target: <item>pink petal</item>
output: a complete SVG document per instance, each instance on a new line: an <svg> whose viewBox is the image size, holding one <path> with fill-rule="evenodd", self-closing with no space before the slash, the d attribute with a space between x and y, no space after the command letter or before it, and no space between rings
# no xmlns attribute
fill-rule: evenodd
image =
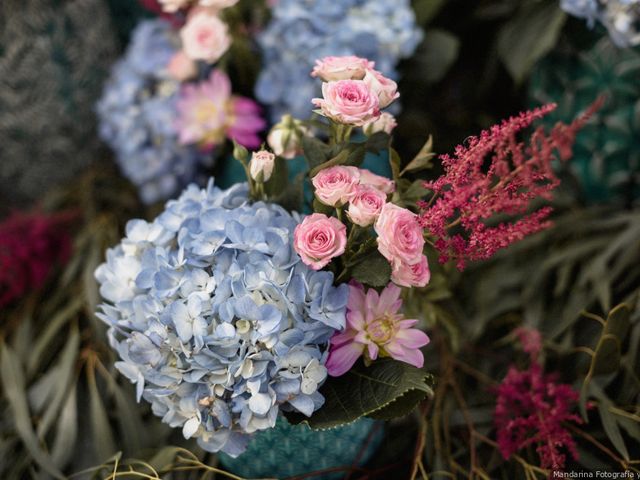
<svg viewBox="0 0 640 480"><path fill-rule="evenodd" d="M382 314L387 313L396 313L402 304L402 301L400 300L401 288L391 282L382 292L379 299L379 303L377 307L378 311Z"/></svg>
<svg viewBox="0 0 640 480"><path fill-rule="evenodd" d="M424 346L428 344L430 340L427 334L417 329L407 329L398 331L395 336L395 341L407 348L416 349Z"/></svg>
<svg viewBox="0 0 640 480"><path fill-rule="evenodd" d="M365 312L365 301L364 287L359 283L355 281L351 281L349 284L349 294L348 303L347 307L349 311Z"/></svg>
<svg viewBox="0 0 640 480"><path fill-rule="evenodd" d="M410 349L404 348L401 344L394 342L385 345L385 350L389 353L391 357L395 359L412 365L418 368L422 367L424 363L424 358L422 352L418 349Z"/></svg>
<svg viewBox="0 0 640 480"><path fill-rule="evenodd" d="M347 343L350 343L354 341L354 337L356 336L357 332L352 330L349 330L344 332L335 334L331 337L330 342L333 347L339 347Z"/></svg>
<svg viewBox="0 0 640 480"><path fill-rule="evenodd" d="M329 375L336 377L342 375L348 371L362 354L364 350L364 345L356 343L349 343L330 351L329 357L325 365Z"/></svg>
<svg viewBox="0 0 640 480"><path fill-rule="evenodd" d="M400 329L408 329L414 326L418 323L418 319L406 319L397 323L397 324Z"/></svg>
<svg viewBox="0 0 640 480"><path fill-rule="evenodd" d="M379 350L378 346L375 343L371 342L368 345L368 350L369 356L371 360L375 360L378 356Z"/></svg>
<svg viewBox="0 0 640 480"><path fill-rule="evenodd" d="M347 325L355 330L364 330L365 322L363 315L361 310L351 310L353 311L348 311L347 316Z"/></svg>

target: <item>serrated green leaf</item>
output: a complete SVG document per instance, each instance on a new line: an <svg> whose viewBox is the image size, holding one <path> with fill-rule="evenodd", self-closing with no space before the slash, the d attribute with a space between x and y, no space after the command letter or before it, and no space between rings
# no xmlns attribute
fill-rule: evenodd
<svg viewBox="0 0 640 480"><path fill-rule="evenodd" d="M426 382L429 386L430 391L425 396L425 392L421 390L412 390L403 395L385 407L370 414L369 417L374 419L386 421L405 416L412 412L421 401L427 396L432 396L433 392L432 387L435 382L432 375L427 375Z"/></svg>
<svg viewBox="0 0 640 480"><path fill-rule="evenodd" d="M554 47L566 19L566 15L560 8L557 1L548 1L543 4L536 2L525 4L511 20L504 25L498 34L497 46L498 50L498 55L517 84L521 83L526 77L535 63Z"/></svg>
<svg viewBox="0 0 640 480"><path fill-rule="evenodd" d="M373 287L379 287L386 286L389 282L391 274L391 267L388 260L377 251L365 257L353 267L352 274L354 279L363 284Z"/></svg>
<svg viewBox="0 0 640 480"><path fill-rule="evenodd" d="M24 372L16 355L6 344L0 344L0 377L2 381L3 390L10 407L16 431L34 461L51 476L62 479L63 475L55 465L52 459L41 448L32 427L24 383Z"/></svg>
<svg viewBox="0 0 640 480"><path fill-rule="evenodd" d="M414 391L419 393L409 395L408 400L419 401L431 394L430 375L423 370L389 358L383 358L375 362L367 368L361 360L347 373L339 377L330 377L320 389L325 399L325 404L309 418L296 414L288 414L287 419L292 423L307 422L313 429L326 429L352 422L364 416L371 416L377 412L389 419L393 411L384 409L398 400L398 412L405 412L411 405L398 399Z"/></svg>
<svg viewBox="0 0 640 480"><path fill-rule="evenodd" d="M401 177L407 172L414 172L428 169L433 167L432 160L436 155L433 151L433 139L431 134L428 139L421 149L411 161L400 173Z"/></svg>

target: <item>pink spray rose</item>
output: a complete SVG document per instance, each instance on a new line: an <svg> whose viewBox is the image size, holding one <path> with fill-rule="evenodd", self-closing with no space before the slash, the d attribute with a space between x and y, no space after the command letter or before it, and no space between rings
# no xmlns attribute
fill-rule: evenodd
<svg viewBox="0 0 640 480"><path fill-rule="evenodd" d="M186 55L183 51L178 51L171 59L167 67L170 75L177 80L182 82L187 80L196 76L197 72L197 67L195 62Z"/></svg>
<svg viewBox="0 0 640 480"><path fill-rule="evenodd" d="M363 286L353 280L349 286L349 297L347 307L347 323L346 330L333 336L330 342L330 351L326 366L330 376L340 376L347 372L354 364L360 356L364 355L366 363L376 359L381 355L389 356L397 360L405 362L419 368L423 367L424 359L423 354L419 349L429 343L429 337L423 332L414 328L418 321L413 319L405 319L403 315L398 313L402 305L401 289L390 283L379 295L373 287L366 292Z"/></svg>
<svg viewBox="0 0 640 480"><path fill-rule="evenodd" d="M323 99L315 98L311 102L320 108L319 113L339 123L357 126L361 126L374 119L380 115L378 94L372 91L366 82L362 80L340 80L323 83L322 88Z"/></svg>
<svg viewBox="0 0 640 480"><path fill-rule="evenodd" d="M390 203L385 204L379 217L375 224L374 228L378 236L378 249L382 255L392 263L399 261L412 265L421 261L424 244L423 231L417 220L417 215L405 209Z"/></svg>
<svg viewBox="0 0 640 480"><path fill-rule="evenodd" d="M163 11L169 13L173 13L187 6L192 0L158 0L158 4L159 3Z"/></svg>
<svg viewBox="0 0 640 480"><path fill-rule="evenodd" d="M315 195L323 204L334 207L338 207L348 203L355 194L359 179L359 173L358 169L354 167L336 166L322 170L313 177L312 181L315 191Z"/></svg>
<svg viewBox="0 0 640 480"><path fill-rule="evenodd" d="M400 96L397 90L397 83L386 77L376 70L370 69L366 72L363 80L372 92L378 96L380 108L384 108L391 104L396 99Z"/></svg>
<svg viewBox="0 0 640 480"><path fill-rule="evenodd" d="M397 125L397 121L393 115L387 112L382 112L378 118L371 121L367 123L362 127L365 134L369 136L375 133L380 132L384 132L390 134Z"/></svg>
<svg viewBox="0 0 640 480"><path fill-rule="evenodd" d="M328 217L322 214L314 213L304 219L302 223L297 226L294 231L294 247L304 263L315 270L319 270L328 264L332 258L342 255L344 253L347 241L346 236L346 226L334 217Z"/></svg>
<svg viewBox="0 0 640 480"><path fill-rule="evenodd" d="M367 70L374 68L375 63L363 58L355 56L329 56L320 60L316 60L316 64L311 73L312 77L319 77L324 81L351 80L359 80L363 79Z"/></svg>
<svg viewBox="0 0 640 480"><path fill-rule="evenodd" d="M274 154L265 150L261 150L257 152L253 152L249 167L251 176L254 180L258 179L260 173L262 173L264 182L268 181L272 174L274 168L275 158Z"/></svg>
<svg viewBox="0 0 640 480"><path fill-rule="evenodd" d="M395 190L395 182L385 177L377 175L366 169L359 169L360 179L360 185L366 185L371 186L387 194L393 193Z"/></svg>
<svg viewBox="0 0 640 480"><path fill-rule="evenodd" d="M194 60L201 60L211 63L215 62L228 50L231 41L228 32L228 27L212 10L205 8L196 8L189 16L186 24L182 29L180 33L183 45L183 49L188 57Z"/></svg>
<svg viewBox="0 0 640 480"><path fill-rule="evenodd" d="M387 194L371 186L364 186L360 185L356 187L355 194L350 201L347 214L353 223L362 227L366 227L373 224L378 217L386 201Z"/></svg>
<svg viewBox="0 0 640 480"><path fill-rule="evenodd" d="M412 264L408 264L402 261L396 261L392 262L392 269L391 280L397 285L405 287L424 287L430 282L430 272L427 257L423 254L417 263Z"/></svg>

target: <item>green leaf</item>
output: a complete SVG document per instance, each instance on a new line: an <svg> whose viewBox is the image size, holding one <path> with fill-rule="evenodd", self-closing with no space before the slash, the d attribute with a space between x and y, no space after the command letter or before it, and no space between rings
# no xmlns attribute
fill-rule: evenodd
<svg viewBox="0 0 640 480"><path fill-rule="evenodd" d="M391 267L388 260L377 251L365 257L353 267L352 274L353 278L359 282L374 287L380 287L385 286L388 284L391 274Z"/></svg>
<svg viewBox="0 0 640 480"><path fill-rule="evenodd" d="M605 323L604 334L610 334L618 338L621 343L624 339L630 326L630 321L631 311L628 305L624 304L620 304L612 309L609 314Z"/></svg>
<svg viewBox="0 0 640 480"><path fill-rule="evenodd" d="M384 131L380 131L372 134L367 140L365 144L366 151L376 154L389 148L391 141L391 136Z"/></svg>
<svg viewBox="0 0 640 480"><path fill-rule="evenodd" d="M328 216L331 216L334 210L334 208L330 206L326 205L321 202L316 198L314 198L313 203L313 208L314 212L324 214Z"/></svg>
<svg viewBox="0 0 640 480"><path fill-rule="evenodd" d="M598 409L603 427L609 439L615 447L618 452L622 455L625 460L629 461L629 454L627 449L618 424L615 417L611 413L608 408L608 402L604 402L600 401L598 405Z"/></svg>
<svg viewBox="0 0 640 480"><path fill-rule="evenodd" d="M233 154L234 158L244 165L248 165L249 157L249 153L247 149L243 146L239 144L234 141L233 144L234 145Z"/></svg>
<svg viewBox="0 0 640 480"><path fill-rule="evenodd" d="M92 433L92 437L97 440L93 446L99 459L104 459L108 458L117 452L111 428L109 422L106 409L104 405L96 382L95 371L88 371L88 381L90 422Z"/></svg>
<svg viewBox="0 0 640 480"><path fill-rule="evenodd" d="M16 431L35 462L50 475L56 478L64 478L49 456L41 448L32 426L24 384L24 372L16 355L6 344L0 344L0 376L5 397L8 401Z"/></svg>
<svg viewBox="0 0 640 480"><path fill-rule="evenodd" d="M399 181L400 177L401 160L400 156L396 150L392 148L389 148L389 160L390 166L392 173L392 178L397 182Z"/></svg>
<svg viewBox="0 0 640 480"><path fill-rule="evenodd" d="M413 9L416 13L416 20L419 25L425 25L429 23L439 12L445 4L447 0L414 0L413 5Z"/></svg>
<svg viewBox="0 0 640 480"><path fill-rule="evenodd" d="M591 366L591 375L602 375L615 372L619 369L621 356L619 339L614 336L615 335L607 334L602 336L596 347Z"/></svg>
<svg viewBox="0 0 640 480"><path fill-rule="evenodd" d="M300 211L302 206L303 198L303 192L305 173L301 171L294 179L294 180L281 190L279 194L270 197L271 201L281 206L289 211Z"/></svg>
<svg viewBox="0 0 640 480"><path fill-rule="evenodd" d="M346 149L340 152L339 154L327 161L321 164L316 166L310 170L309 176L312 178L320 171L327 168L334 166L347 164L350 154L350 152Z"/></svg>
<svg viewBox="0 0 640 480"><path fill-rule="evenodd" d="M422 148L405 168L400 172L400 176L402 176L407 172L413 172L433 168L432 160L436 155L433 151L433 139L431 134Z"/></svg>
<svg viewBox="0 0 640 480"><path fill-rule="evenodd" d="M313 169L329 160L330 156L330 147L321 141L313 137L302 135L301 141L303 152L308 162L310 169Z"/></svg>
<svg viewBox="0 0 640 480"><path fill-rule="evenodd" d="M536 62L549 52L555 45L566 19L566 14L560 9L557 1L553 0L541 5L540 2L532 2L525 4L511 20L503 26L498 35L497 43L498 55L517 84L522 83Z"/></svg>
<svg viewBox="0 0 640 480"><path fill-rule="evenodd" d="M424 38L415 55L416 60L420 66L421 78L428 83L436 83L443 79L458 57L460 46L460 42L458 38L450 32L440 29L429 29L425 34Z"/></svg>
<svg viewBox="0 0 640 480"><path fill-rule="evenodd" d="M306 422L314 429L326 429L352 422L363 416L369 416L389 419L397 415L403 415L428 395L432 395L431 376L422 369L388 358L382 358L367 368L361 360L348 372L342 376L329 378L319 390L325 398L325 404L309 418L299 414L288 414L287 418L292 423Z"/></svg>
<svg viewBox="0 0 640 480"><path fill-rule="evenodd" d="M74 453L74 448L78 431L77 406L76 385L73 385L62 407L56 427L56 434L51 454L53 460L57 466L61 468L65 466Z"/></svg>

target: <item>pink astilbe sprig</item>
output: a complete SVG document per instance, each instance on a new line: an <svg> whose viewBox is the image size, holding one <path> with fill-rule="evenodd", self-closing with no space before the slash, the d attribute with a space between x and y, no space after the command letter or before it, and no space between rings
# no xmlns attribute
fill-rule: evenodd
<svg viewBox="0 0 640 480"><path fill-rule="evenodd" d="M557 107L553 103L534 110L523 112L469 139L466 144L457 146L454 154L440 156L445 173L435 181L424 182L424 186L433 192L431 199L419 203L421 224L429 235L435 238L434 245L440 253L440 261L444 263L453 258L461 270L467 262L490 258L498 250L550 226L549 216L552 209L546 206L531 213L532 200L539 198L549 201L559 182L551 163L556 159L566 162L571 156L575 136L604 100L600 99L570 125L559 123L547 134L541 126L531 134L528 144L519 140L517 135ZM496 215L510 217L507 221L495 224Z"/></svg>
<svg viewBox="0 0 640 480"><path fill-rule="evenodd" d="M564 424L568 422L583 424L582 418L573 412L579 397L579 393L569 385L557 383L557 375L551 374L545 375L537 357L541 348L539 331L520 329L517 334L530 358L530 367L522 372L514 366L510 367L507 374L497 389L497 400L494 415L499 450L505 459L529 446L534 446L539 456L541 467L555 471L563 470L566 462L566 454L569 453L574 459L578 458L576 443Z"/></svg>
<svg viewBox="0 0 640 480"><path fill-rule="evenodd" d="M71 252L72 242L69 232L69 226L76 217L75 213L66 212L53 215L47 215L39 213L15 213L0 223L0 307L4 307L21 297L28 292L39 289L43 286L54 266L66 262Z"/></svg>

